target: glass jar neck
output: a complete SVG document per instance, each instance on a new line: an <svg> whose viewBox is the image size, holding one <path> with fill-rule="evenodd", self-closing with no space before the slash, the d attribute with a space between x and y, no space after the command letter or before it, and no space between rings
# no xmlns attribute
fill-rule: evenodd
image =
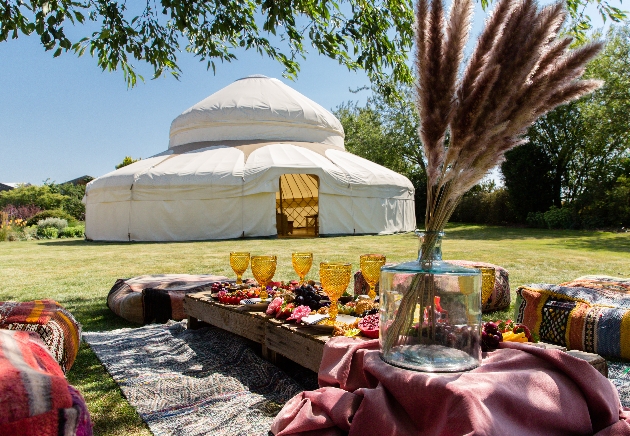
<svg viewBox="0 0 630 436"><path fill-rule="evenodd" d="M417 261L421 264L423 268L430 268L434 261L442 261L442 251L441 246L444 235L444 232L440 231L415 231L419 238L419 242L418 257Z"/></svg>

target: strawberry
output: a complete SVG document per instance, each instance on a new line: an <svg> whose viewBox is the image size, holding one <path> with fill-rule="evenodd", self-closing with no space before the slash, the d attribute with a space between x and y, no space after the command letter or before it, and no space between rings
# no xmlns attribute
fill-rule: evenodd
<svg viewBox="0 0 630 436"><path fill-rule="evenodd" d="M288 318L291 313L295 307L294 303L289 303L281 306L276 313L276 318L281 319Z"/></svg>

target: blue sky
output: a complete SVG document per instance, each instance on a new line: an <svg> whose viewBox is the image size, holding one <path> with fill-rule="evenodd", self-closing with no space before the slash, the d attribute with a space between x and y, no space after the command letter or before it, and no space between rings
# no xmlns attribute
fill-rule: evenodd
<svg viewBox="0 0 630 436"><path fill-rule="evenodd" d="M110 171L127 155L145 158L167 149L170 124L175 117L191 106L237 79L253 74L261 74L278 78L328 109L333 109L347 100L365 101L368 92L353 94L349 90L370 84L364 72L351 72L326 57L312 55L301 63L301 72L295 82L283 79L281 65L252 52L237 52L238 60L231 63L217 65L216 75L205 69L205 65L190 55L182 54L179 63L183 73L179 81L171 77L149 80L128 90L121 71L103 73L89 54L79 58L68 52L54 59L51 52L45 52L36 37L23 37L0 43L0 158L0 182L25 182L40 184L47 179L60 183L83 175L100 176ZM478 35L486 15L477 5L472 36Z"/></svg>

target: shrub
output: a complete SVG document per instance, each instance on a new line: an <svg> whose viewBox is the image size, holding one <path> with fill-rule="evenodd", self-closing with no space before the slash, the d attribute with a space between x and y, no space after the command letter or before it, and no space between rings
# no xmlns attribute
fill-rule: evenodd
<svg viewBox="0 0 630 436"><path fill-rule="evenodd" d="M529 212L526 219L527 225L531 227L538 228L547 228L547 225L545 221L544 214L541 212Z"/></svg>
<svg viewBox="0 0 630 436"><path fill-rule="evenodd" d="M494 186L486 187L478 185L470 192L465 195L453 214L452 221L461 222L487 224L506 224L515 222L515 215L510 204L508 194L505 188L501 188L495 189Z"/></svg>
<svg viewBox="0 0 630 436"><path fill-rule="evenodd" d="M61 208L64 200L66 196L52 191L49 186L38 186L33 185L29 186L19 186L18 188L8 191L0 192L0 208L11 204L15 206L23 206L34 205L45 210Z"/></svg>
<svg viewBox="0 0 630 436"><path fill-rule="evenodd" d="M0 211L6 213L9 217L9 219L16 219L27 220L38 213L41 212L41 208L35 205L17 206L10 204L6 206Z"/></svg>
<svg viewBox="0 0 630 436"><path fill-rule="evenodd" d="M42 228L38 227L37 234L37 236L41 239L57 239L59 232L57 228L53 227L46 227Z"/></svg>
<svg viewBox="0 0 630 436"><path fill-rule="evenodd" d="M59 234L59 238L79 238L84 237L84 232L85 230L83 226L77 226L73 227L68 227L63 229Z"/></svg>
<svg viewBox="0 0 630 436"><path fill-rule="evenodd" d="M77 220L84 221L85 219L85 206L80 199L72 197L67 197L63 202L62 207L64 211L65 211Z"/></svg>
<svg viewBox="0 0 630 436"><path fill-rule="evenodd" d="M573 212L570 208L566 207L558 208L552 205L549 210L544 213L544 220L548 228L553 229L569 229L578 227L576 220L574 220L573 216Z"/></svg>
<svg viewBox="0 0 630 436"><path fill-rule="evenodd" d="M76 226L76 220L69 214L62 210L56 209L54 210L46 210L39 213L30 218L27 222L27 226L37 225L39 221L49 218L58 218L66 220L69 226Z"/></svg>
<svg viewBox="0 0 630 436"><path fill-rule="evenodd" d="M56 228L60 233L64 229L68 227L68 222L64 219L56 218L50 217L52 218L47 218L43 220L40 220L37 224L38 229L45 228L51 228L49 227Z"/></svg>

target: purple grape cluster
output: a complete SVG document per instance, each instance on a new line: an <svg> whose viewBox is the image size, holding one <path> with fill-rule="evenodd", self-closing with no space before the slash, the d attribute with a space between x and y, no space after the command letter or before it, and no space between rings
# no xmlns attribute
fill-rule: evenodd
<svg viewBox="0 0 630 436"><path fill-rule="evenodd" d="M487 351L498 348L499 344L503 340L502 335L498 328L497 324L493 322L487 322L483 324L482 333L482 351Z"/></svg>

